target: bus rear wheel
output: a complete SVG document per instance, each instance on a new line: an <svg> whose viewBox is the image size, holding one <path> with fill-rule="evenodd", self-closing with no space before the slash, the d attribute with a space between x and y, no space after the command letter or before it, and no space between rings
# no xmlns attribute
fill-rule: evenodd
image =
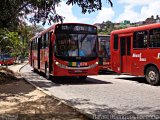
<svg viewBox="0 0 160 120"><path fill-rule="evenodd" d="M159 72L156 67L152 66L151 66L147 68L145 75L147 82L152 85L158 85L160 82Z"/></svg>
<svg viewBox="0 0 160 120"><path fill-rule="evenodd" d="M78 79L81 80L86 80L87 76L79 76Z"/></svg>

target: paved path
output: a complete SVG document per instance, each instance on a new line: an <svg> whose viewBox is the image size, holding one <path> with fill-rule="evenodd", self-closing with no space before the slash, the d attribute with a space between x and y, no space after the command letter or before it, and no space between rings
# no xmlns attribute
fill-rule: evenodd
<svg viewBox="0 0 160 120"><path fill-rule="evenodd" d="M28 61L24 61L26 62L19 64L15 64L8 66L8 68L15 72L19 72L19 71L22 67L28 63Z"/></svg>
<svg viewBox="0 0 160 120"><path fill-rule="evenodd" d="M89 114L93 117L97 117L97 115L118 114L128 114L133 115L133 116L137 114L142 116L139 117L148 117L156 119L155 115L160 116L160 86L152 86L146 83L144 78L130 76L120 75L103 75L88 77L86 81L79 81L78 79L74 78L65 78L65 77L58 79L54 79L53 82L45 79L44 77L32 72L32 68L28 65L21 70L21 71L26 79L38 86L48 91L55 96L65 101L69 104L79 109L84 112Z"/></svg>

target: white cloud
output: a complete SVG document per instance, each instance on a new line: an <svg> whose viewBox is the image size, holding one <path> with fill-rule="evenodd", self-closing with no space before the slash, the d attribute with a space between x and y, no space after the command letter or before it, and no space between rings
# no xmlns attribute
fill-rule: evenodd
<svg viewBox="0 0 160 120"><path fill-rule="evenodd" d="M139 17L138 13L135 12L131 6L125 6L124 12L122 14L121 13L117 19L116 17L116 22L120 22L124 20L137 21L135 20L139 19Z"/></svg>
<svg viewBox="0 0 160 120"><path fill-rule="evenodd" d="M72 23L70 22L84 23L88 21L90 19L88 18L78 18L75 16L74 15L72 11L73 6L72 5L68 6L65 1L61 1L63 2L60 2L59 6L56 7L56 12L60 15L64 17L65 17L64 22L69 22Z"/></svg>
<svg viewBox="0 0 160 120"><path fill-rule="evenodd" d="M160 15L160 1L155 1L157 2L153 2L147 6L143 6L141 10L141 17L143 18L150 17L152 15L156 16L154 15Z"/></svg>
<svg viewBox="0 0 160 120"><path fill-rule="evenodd" d="M112 8L109 8L103 7L102 10L101 9L95 19L94 23L102 23L103 21L112 20L114 16L115 13Z"/></svg>
<svg viewBox="0 0 160 120"><path fill-rule="evenodd" d="M158 1L160 0L140 0L142 1L138 0L118 0L118 3L132 5L132 6L141 5L148 5L154 2Z"/></svg>
<svg viewBox="0 0 160 120"><path fill-rule="evenodd" d="M119 4L120 3L124 4L124 12L122 14L121 13L117 19L116 17L116 22L119 22L125 20L130 20L132 22L140 21L144 20L152 15L157 16L155 15L160 15L160 1L158 0L147 0L143 1L135 0L119 0ZM138 5L140 8L140 12L135 11L134 8L135 10Z"/></svg>

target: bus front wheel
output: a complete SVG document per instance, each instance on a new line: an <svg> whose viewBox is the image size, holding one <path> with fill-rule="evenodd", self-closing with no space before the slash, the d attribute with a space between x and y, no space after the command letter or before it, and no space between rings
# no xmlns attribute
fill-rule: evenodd
<svg viewBox="0 0 160 120"><path fill-rule="evenodd" d="M147 82L151 84L152 85L158 85L160 82L159 72L156 67L152 66L151 66L147 68L145 75Z"/></svg>

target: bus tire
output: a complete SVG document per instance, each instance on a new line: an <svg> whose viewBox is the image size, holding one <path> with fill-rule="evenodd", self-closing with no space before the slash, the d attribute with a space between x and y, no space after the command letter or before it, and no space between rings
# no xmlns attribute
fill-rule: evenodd
<svg viewBox="0 0 160 120"><path fill-rule="evenodd" d="M33 67L33 72L37 73L36 72L38 71L34 68Z"/></svg>
<svg viewBox="0 0 160 120"><path fill-rule="evenodd" d="M87 76L79 76L78 79L81 80L86 80Z"/></svg>
<svg viewBox="0 0 160 120"><path fill-rule="evenodd" d="M48 79L49 81L50 77L49 68L48 68L46 63L45 69L45 73L46 79Z"/></svg>
<svg viewBox="0 0 160 120"><path fill-rule="evenodd" d="M158 85L160 82L159 72L156 67L152 66L151 66L147 68L145 75L147 82L152 85Z"/></svg>

